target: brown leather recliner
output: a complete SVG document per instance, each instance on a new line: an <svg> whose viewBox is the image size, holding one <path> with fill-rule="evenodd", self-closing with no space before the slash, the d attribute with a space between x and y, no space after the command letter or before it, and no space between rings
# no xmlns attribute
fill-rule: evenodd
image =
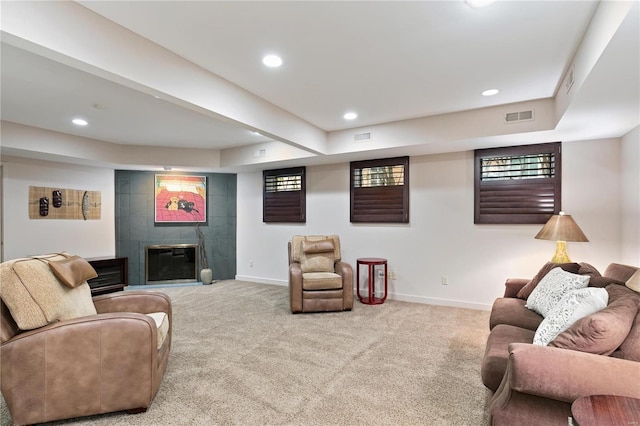
<svg viewBox="0 0 640 426"><path fill-rule="evenodd" d="M338 311L351 310L353 306L353 271L351 265L341 260L340 240L337 235L326 236L322 235L304 236L295 235L288 244L289 260L289 275L290 307L292 313Z"/></svg>
<svg viewBox="0 0 640 426"><path fill-rule="evenodd" d="M0 302L0 332L1 390L14 424L31 424L124 410L132 413L146 411L157 392L168 363L171 344L172 310L170 298L162 292L133 291L107 294L91 298L97 314L54 321L47 325L25 331L21 330L4 301Z"/></svg>

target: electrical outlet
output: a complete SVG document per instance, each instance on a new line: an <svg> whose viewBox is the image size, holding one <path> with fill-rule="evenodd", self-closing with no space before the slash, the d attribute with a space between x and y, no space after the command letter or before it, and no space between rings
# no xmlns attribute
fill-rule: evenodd
<svg viewBox="0 0 640 426"><path fill-rule="evenodd" d="M446 276L442 276L442 285L448 285L448 277Z"/></svg>
<svg viewBox="0 0 640 426"><path fill-rule="evenodd" d="M380 269L380 270L377 271L377 277L381 279L384 278L384 271Z"/></svg>
<svg viewBox="0 0 640 426"><path fill-rule="evenodd" d="M395 280L397 279L397 275L396 271L389 271L388 275L390 280Z"/></svg>

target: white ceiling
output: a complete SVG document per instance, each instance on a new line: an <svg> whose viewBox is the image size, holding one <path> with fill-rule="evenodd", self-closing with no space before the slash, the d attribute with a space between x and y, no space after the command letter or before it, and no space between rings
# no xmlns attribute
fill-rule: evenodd
<svg viewBox="0 0 640 426"><path fill-rule="evenodd" d="M325 132L329 132L526 101L555 97L599 3L595 1L499 1L483 9L469 8L463 0L411 2L325 1L278 2L244 1L80 1L83 6ZM2 120L120 144L194 148L221 149L256 144L270 139L250 132L252 125L223 118L217 113L171 98L157 99L148 94L154 89L142 90L73 66L9 38L2 32ZM603 96L625 107L626 114L637 115L637 82L630 92L625 80L609 80L606 73L594 79L581 104L571 106L582 114L573 117L579 124ZM638 79L638 16L627 23L630 43L624 43L606 57L609 64L630 63L624 78ZM278 53L285 62L279 69L267 69L260 60L267 53ZM69 125L71 116L85 116L91 124L83 129ZM629 131L637 117L626 118L615 131ZM360 115L355 121L346 121L341 116L352 109ZM501 90L495 97L482 97L481 91L493 88ZM617 96L599 92L593 88L611 89ZM88 33L86 43L97 35Z"/></svg>

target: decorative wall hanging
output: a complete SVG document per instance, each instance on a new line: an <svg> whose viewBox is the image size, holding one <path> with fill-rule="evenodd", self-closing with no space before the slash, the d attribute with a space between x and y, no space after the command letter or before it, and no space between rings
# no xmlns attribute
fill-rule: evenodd
<svg viewBox="0 0 640 426"><path fill-rule="evenodd" d="M41 187L29 186L29 219L60 219L83 220L99 220L101 217L101 192L71 189Z"/></svg>
<svg viewBox="0 0 640 426"><path fill-rule="evenodd" d="M155 223L183 223L206 222L206 176L182 175L155 175Z"/></svg>

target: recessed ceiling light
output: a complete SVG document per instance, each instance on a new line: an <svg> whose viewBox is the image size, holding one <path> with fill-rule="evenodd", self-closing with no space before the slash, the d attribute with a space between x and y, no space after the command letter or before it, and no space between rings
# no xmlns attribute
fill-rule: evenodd
<svg viewBox="0 0 640 426"><path fill-rule="evenodd" d="M359 116L354 112L348 112L344 114L343 118L347 120L352 120L357 118Z"/></svg>
<svg viewBox="0 0 640 426"><path fill-rule="evenodd" d="M482 92L483 97L484 96L491 96L495 95L500 92L499 91L498 89L489 89Z"/></svg>
<svg viewBox="0 0 640 426"><path fill-rule="evenodd" d="M266 56L263 59L263 64L269 67L277 67L281 66L283 62L281 58L280 57L276 55L271 54Z"/></svg>
<svg viewBox="0 0 640 426"><path fill-rule="evenodd" d="M496 1L497 0L466 0L466 4L471 7L474 8L480 8L488 6Z"/></svg>
<svg viewBox="0 0 640 426"><path fill-rule="evenodd" d="M76 118L72 120L72 123L78 126L84 126L88 125L88 122L85 120L80 118Z"/></svg>

